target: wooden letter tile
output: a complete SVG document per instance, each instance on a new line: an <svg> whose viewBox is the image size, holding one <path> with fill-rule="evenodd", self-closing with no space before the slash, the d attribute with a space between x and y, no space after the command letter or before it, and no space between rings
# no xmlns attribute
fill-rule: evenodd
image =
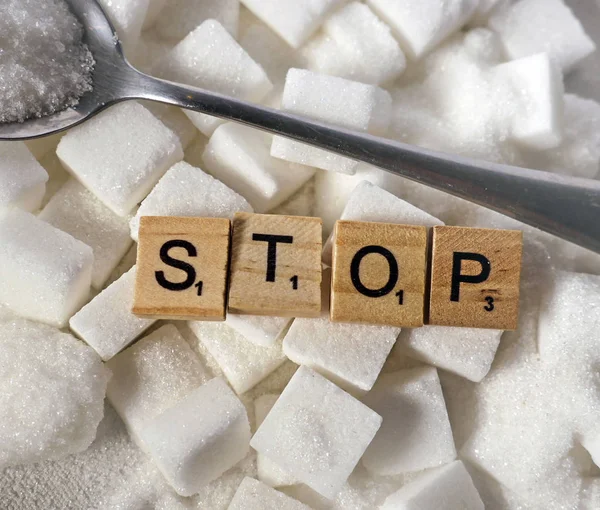
<svg viewBox="0 0 600 510"><path fill-rule="evenodd" d="M140 223L137 259L137 270L133 313L143 317L174 319L217 320L225 320L228 268L231 225L229 219L215 218L162 217L143 216Z"/></svg>
<svg viewBox="0 0 600 510"><path fill-rule="evenodd" d="M427 231L426 227L352 221L337 221L334 234L330 317L333 322L349 322L408 327L418 327L423 325L427 253Z"/></svg>
<svg viewBox="0 0 600 510"><path fill-rule="evenodd" d="M232 251L229 298L229 310L235 313L262 315L308 317L319 316L321 309L321 278L322 222L319 218L237 213L233 221Z"/></svg>
<svg viewBox="0 0 600 510"><path fill-rule="evenodd" d="M434 228L433 237L429 324L439 325L513 330L517 328L518 317L522 250L522 231L516 231L442 226Z"/></svg>

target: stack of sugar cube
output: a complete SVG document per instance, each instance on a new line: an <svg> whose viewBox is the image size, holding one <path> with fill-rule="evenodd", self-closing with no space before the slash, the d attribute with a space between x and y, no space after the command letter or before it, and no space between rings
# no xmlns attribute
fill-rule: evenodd
<svg viewBox="0 0 600 510"><path fill-rule="evenodd" d="M600 507L600 396L597 390L600 257L489 211L348 158L201 113L145 102L121 103L63 134L38 141L0 142L0 465L4 469L0 497L4 508L49 507L47 494L61 493L61 501L82 502L81 494L99 486L110 508L422 510L543 509L595 510ZM597 75L596 45L600 39L600 4L573 0L100 0L134 66L159 77L273 107L331 125L474 158L593 179L600 171L600 103L582 94L581 76ZM329 268L324 268L323 317L299 318L228 314L224 322L174 322L137 317L132 313L139 225L143 216L195 216L232 219L237 211L322 216L325 229L323 264L331 267L333 224L339 219L432 227L444 225L523 229L526 235L518 331L432 326L412 329L331 322L327 316ZM127 472L127 494L112 490L105 471L72 484L65 467L100 460L114 473ZM114 420L121 420L128 433L108 433ZM121 455L105 455L107 441Z"/></svg>

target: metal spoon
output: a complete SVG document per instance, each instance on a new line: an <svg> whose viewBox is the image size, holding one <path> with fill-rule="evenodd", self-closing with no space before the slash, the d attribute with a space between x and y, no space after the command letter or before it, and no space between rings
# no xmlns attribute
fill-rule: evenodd
<svg viewBox="0 0 600 510"><path fill-rule="evenodd" d="M111 24L95 0L66 0L72 11L85 28L85 40L96 61L93 77L94 90L83 96L77 107L44 118L30 120L23 123L0 124L0 140L20 140L36 138L73 127L119 101L138 99L152 100L236 121L316 146L375 166L489 208L594 251L600 253L600 181L575 178L526 169L477 161L457 156L439 153L389 140L350 131L203 90L172 83L148 76L134 69L126 60Z"/></svg>

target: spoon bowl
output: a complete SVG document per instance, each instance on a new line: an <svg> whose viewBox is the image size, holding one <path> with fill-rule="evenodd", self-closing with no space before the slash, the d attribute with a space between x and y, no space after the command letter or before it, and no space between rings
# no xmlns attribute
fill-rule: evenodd
<svg viewBox="0 0 600 510"><path fill-rule="evenodd" d="M19 123L0 124L0 140L27 140L62 131L81 123L114 104L124 100L141 99L156 101L242 123L379 167L387 171L486 207L600 253L600 182L474 160L454 155L440 153L340 128L215 93L150 77L134 69L126 60L114 29L96 0L66 0L74 14L85 28L84 40L96 61L92 76L93 90L83 95L77 106L47 117Z"/></svg>

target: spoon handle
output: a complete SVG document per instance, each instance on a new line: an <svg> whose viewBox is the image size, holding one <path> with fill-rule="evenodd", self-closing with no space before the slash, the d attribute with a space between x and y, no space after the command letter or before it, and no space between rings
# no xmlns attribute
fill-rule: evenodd
<svg viewBox="0 0 600 510"><path fill-rule="evenodd" d="M394 141L326 125L322 123L215 93L176 84L138 73L139 88L127 98L153 100L235 121L315 146L357 160L371 164L392 173L446 192L496 211L594 251L600 254L600 181L570 177L533 170L479 161L420 148Z"/></svg>

